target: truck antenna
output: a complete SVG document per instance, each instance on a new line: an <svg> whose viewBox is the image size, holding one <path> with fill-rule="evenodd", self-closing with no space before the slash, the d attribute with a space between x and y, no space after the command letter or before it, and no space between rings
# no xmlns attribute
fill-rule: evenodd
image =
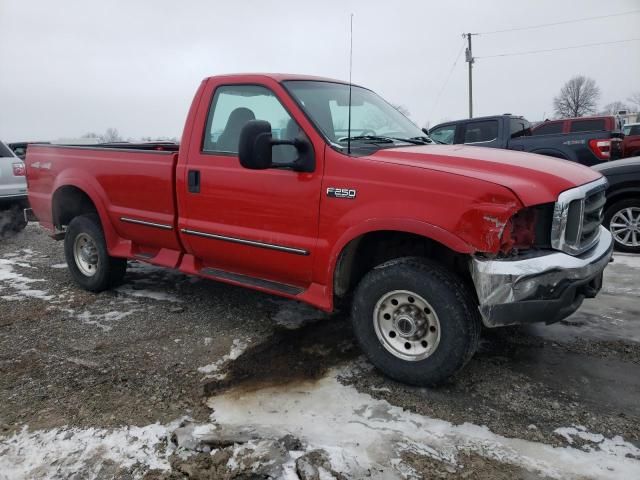
<svg viewBox="0 0 640 480"><path fill-rule="evenodd" d="M351 13L350 18L350 47L349 70L349 84L348 117L348 123L347 146L347 153L350 154L351 152L351 124L352 90L352 74L353 40L353 13Z"/></svg>

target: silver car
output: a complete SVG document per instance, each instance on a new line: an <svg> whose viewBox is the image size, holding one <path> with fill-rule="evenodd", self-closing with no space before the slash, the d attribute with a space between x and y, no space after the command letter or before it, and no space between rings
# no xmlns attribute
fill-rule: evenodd
<svg viewBox="0 0 640 480"><path fill-rule="evenodd" d="M26 174L25 163L19 158L0 140L0 237L9 232L22 230L26 225L26 221L23 212L24 208L28 208Z"/></svg>

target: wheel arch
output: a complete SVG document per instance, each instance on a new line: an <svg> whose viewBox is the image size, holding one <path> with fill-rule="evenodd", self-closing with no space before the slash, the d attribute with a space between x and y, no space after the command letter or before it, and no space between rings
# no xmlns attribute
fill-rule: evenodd
<svg viewBox="0 0 640 480"><path fill-rule="evenodd" d="M56 229L61 230L76 216L85 214L94 213L98 215L105 237L110 252L118 242L118 237L110 220L107 209L101 199L100 189L82 180L82 178L67 177L59 179L53 193L51 200L51 204L52 224Z"/></svg>
<svg viewBox="0 0 640 480"><path fill-rule="evenodd" d="M344 234L334 251L332 257L331 286L334 298L344 297L353 290L359 281L371 268L390 260L410 256L429 258L436 260L467 276L468 272L466 258L476 250L456 236L440 228L423 222L398 220L393 222L370 222L367 228L352 229L351 235Z"/></svg>
<svg viewBox="0 0 640 480"><path fill-rule="evenodd" d="M546 148L544 149L539 149L533 150L529 153L533 153L552 157L565 160L572 160L565 153L559 150Z"/></svg>
<svg viewBox="0 0 640 480"><path fill-rule="evenodd" d="M633 185L629 186L625 186L621 188L611 189L607 192L607 198L605 207L605 211L614 204L620 201L629 199L636 198L640 199L640 185Z"/></svg>

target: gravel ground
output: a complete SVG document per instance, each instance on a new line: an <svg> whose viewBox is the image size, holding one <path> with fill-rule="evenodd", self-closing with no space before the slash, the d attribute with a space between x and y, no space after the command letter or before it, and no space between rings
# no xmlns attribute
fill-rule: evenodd
<svg viewBox="0 0 640 480"><path fill-rule="evenodd" d="M296 302L131 262L124 286L96 295L81 290L72 283L64 263L62 244L49 239L37 224L30 224L22 234L0 241L0 478L349 478L640 478L640 257L618 254L606 272L603 293L560 324L484 331L480 350L460 376L438 389L420 389L390 381L370 366L355 346L345 314L328 315Z"/></svg>

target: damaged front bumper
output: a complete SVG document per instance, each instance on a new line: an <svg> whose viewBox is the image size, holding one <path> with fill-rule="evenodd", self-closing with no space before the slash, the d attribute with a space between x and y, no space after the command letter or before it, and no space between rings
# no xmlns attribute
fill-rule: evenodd
<svg viewBox="0 0 640 480"><path fill-rule="evenodd" d="M611 233L601 226L598 243L587 252L577 256L572 256L558 251L548 250L522 254L512 258L495 260L474 257L471 262L471 272L478 296L480 310L484 324L488 327L492 327L539 322L554 323L570 315L578 309L585 298L594 298L602 286L602 272L611 259L613 244Z"/></svg>

